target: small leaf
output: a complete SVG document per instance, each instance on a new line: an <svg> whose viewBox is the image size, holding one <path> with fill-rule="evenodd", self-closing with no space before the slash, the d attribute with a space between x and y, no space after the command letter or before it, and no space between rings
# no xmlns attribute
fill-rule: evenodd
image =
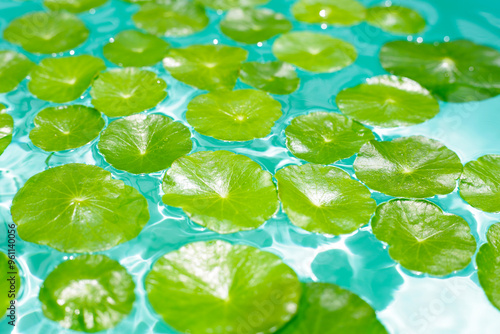
<svg viewBox="0 0 500 334"><path fill-rule="evenodd" d="M54 11L58 11L62 10L67 11L73 13L81 13L100 6L106 3L109 0L44 0L44 5L49 9Z"/></svg>
<svg viewBox="0 0 500 334"><path fill-rule="evenodd" d="M116 261L100 254L98 255L83 255L61 263L47 276L40 290L39 297L44 315L48 318L59 323L64 328L89 333L94 333L114 327L131 312L135 298L134 290L135 284L130 274Z"/></svg>
<svg viewBox="0 0 500 334"><path fill-rule="evenodd" d="M177 159L167 171L164 178L162 188L165 194L162 199L165 204L176 207L181 207L193 221L219 233L229 233L257 228L272 216L277 210L279 205L276 190L271 174L263 170L258 164L247 157L226 151L203 151Z"/></svg>
<svg viewBox="0 0 500 334"><path fill-rule="evenodd" d="M155 73L131 67L110 70L99 75L92 85L90 93L94 107L109 117L113 117L126 116L141 112L145 110L153 108L168 95L165 90L167 86L164 80L157 77Z"/></svg>
<svg viewBox="0 0 500 334"><path fill-rule="evenodd" d="M274 94L290 94L296 90L299 86L300 81L294 68L292 65L278 61L273 62L262 63L258 62L249 62L243 63L240 73L240 80L244 83L261 90Z"/></svg>
<svg viewBox="0 0 500 334"><path fill-rule="evenodd" d="M254 7L260 5L266 4L270 0L198 0L198 2L207 7L212 9L223 10L228 10L234 8L243 8Z"/></svg>
<svg viewBox="0 0 500 334"><path fill-rule="evenodd" d="M374 217L371 223L373 232L378 239L389 244L389 253L392 258L407 269L439 276L447 275L455 271L465 268L471 261L476 249L476 242L470 231L470 227L464 219L456 215L446 214L436 205L431 202L424 200L395 199L378 206Z"/></svg>
<svg viewBox="0 0 500 334"><path fill-rule="evenodd" d="M347 158L358 152L363 145L374 138L372 131L357 122L339 114L331 112L314 112L314 113L299 116L293 119L285 131L287 142L287 146L291 153L297 157L313 163L324 164L330 164L342 159Z"/></svg>
<svg viewBox="0 0 500 334"><path fill-rule="evenodd" d="M338 71L343 68L353 63L357 57L357 52L353 45L340 39L333 38L327 35L309 32L292 32L281 35L274 43L272 49L273 53L279 60L290 63L308 71L321 73Z"/></svg>
<svg viewBox="0 0 500 334"><path fill-rule="evenodd" d="M301 166L289 166L278 170L275 176L278 182L279 197L283 205L284 210L293 224L311 232L333 235L347 234L368 223L376 207L375 201L370 198L370 192L365 186L353 179L344 171L336 167L305 164Z"/></svg>
<svg viewBox="0 0 500 334"><path fill-rule="evenodd" d="M471 161L465 164L463 173L459 183L460 196L468 203L474 207L487 212L500 212L500 155L484 155L475 161Z"/></svg>
<svg viewBox="0 0 500 334"><path fill-rule="evenodd" d="M245 333L272 333L292 318L296 311L301 292L301 285L295 273L278 256L249 246L233 245L223 241L193 242L176 251L166 254L157 261L146 278L145 283L149 301L155 310L165 321L170 326L183 333L201 334L210 333L224 334Z"/></svg>
<svg viewBox="0 0 500 334"><path fill-rule="evenodd" d="M215 92L197 96L188 104L186 116L187 121L193 126L195 130L201 134L222 140L237 141L244 141L267 136L270 132L274 124L282 115L281 108L281 104L265 93L255 90L239 90L227 92Z"/></svg>
<svg viewBox="0 0 500 334"><path fill-rule="evenodd" d="M180 122L174 122L171 118L158 114L142 115L134 115L111 122L106 129L101 135L98 146L106 161L116 168L122 170L137 174L142 173L150 173L159 171L168 168L174 160L190 152L192 148L191 135L189 129Z"/></svg>
<svg viewBox="0 0 500 334"><path fill-rule="evenodd" d="M62 52L70 50L82 44L88 37L89 31L78 17L70 13L64 11L58 12L36 12L27 14L10 22L10 23L4 31L4 39L12 43L19 45L28 52L47 54Z"/></svg>
<svg viewBox="0 0 500 334"><path fill-rule="evenodd" d="M19 268L16 263L12 260L4 253L0 251L0 268L3 268L0 271L0 288L4 293L0 294L0 318L2 318L9 309L12 300L10 295L10 291L12 291L12 285L14 285L16 294L20 295L21 279L19 272ZM6 318L9 320L4 319L1 321L11 321L11 318ZM5 241L8 237L5 235Z"/></svg>
<svg viewBox="0 0 500 334"><path fill-rule="evenodd" d="M378 142L373 140L362 147L354 163L354 168L356 172L356 176L370 188L392 196L422 198L451 193L455 189L457 180L461 175L463 166L457 154L446 147L441 142L421 136L412 136L399 138L389 141Z"/></svg>
<svg viewBox="0 0 500 334"><path fill-rule="evenodd" d="M293 5L292 10L294 17L299 21L310 23L324 23L336 25L352 25L357 24L364 20L366 12L365 8L362 4L355 0L299 0Z"/></svg>
<svg viewBox="0 0 500 334"><path fill-rule="evenodd" d="M478 270L478 274L479 282L489 300L496 308L500 310L500 279L499 281L500 273L500 223L495 223L489 227L487 234L487 239L488 243L483 244L479 250L476 259Z"/></svg>
<svg viewBox="0 0 500 334"><path fill-rule="evenodd" d="M77 56L57 58L47 58L42 60L39 65L35 67L31 73L31 80L28 84L28 88L31 93L40 99L59 103L63 103L72 101L80 97L89 86L96 75L105 68L104 62L99 58L87 55Z"/></svg>
<svg viewBox="0 0 500 334"><path fill-rule="evenodd" d="M0 156L12 141L12 135L14 127L14 122L12 116L11 116L5 112L5 106L0 103Z"/></svg>
<svg viewBox="0 0 500 334"><path fill-rule="evenodd" d="M0 93L6 93L11 91L17 87L22 80L24 80L31 70L34 65L30 60L23 55L19 53L12 51L0 51Z"/></svg>
<svg viewBox="0 0 500 334"><path fill-rule="evenodd" d="M417 12L409 8L393 5L391 6L377 6L368 8L366 18L367 22L372 25L380 28L385 31L398 34L414 34L424 31L426 24L425 19Z"/></svg>

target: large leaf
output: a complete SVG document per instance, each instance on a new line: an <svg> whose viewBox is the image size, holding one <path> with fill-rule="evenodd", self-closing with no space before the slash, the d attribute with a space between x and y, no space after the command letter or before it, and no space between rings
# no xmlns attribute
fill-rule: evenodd
<svg viewBox="0 0 500 334"><path fill-rule="evenodd" d="M10 91L16 88L21 81L25 79L34 65L30 60L23 55L14 51L0 51L0 93L5 93Z"/></svg>
<svg viewBox="0 0 500 334"><path fill-rule="evenodd" d="M368 23L391 33L404 34L415 34L420 32L425 29L426 23L425 19L416 11L402 6L392 5L394 6L375 6L367 9L366 19Z"/></svg>
<svg viewBox="0 0 500 334"><path fill-rule="evenodd" d="M255 88L274 94L289 94L295 91L299 86L300 81L294 68L292 65L278 61L264 63L256 62L247 62L243 63L240 73L240 80L245 83Z"/></svg>
<svg viewBox="0 0 500 334"><path fill-rule="evenodd" d="M365 7L359 2L355 0L299 0L292 6L292 13L297 20L309 23L324 23L336 25L351 25L359 23L365 19Z"/></svg>
<svg viewBox="0 0 500 334"><path fill-rule="evenodd" d="M0 103L0 156L12 141L12 135L14 127L14 121L12 117L4 111L5 106Z"/></svg>
<svg viewBox="0 0 500 334"><path fill-rule="evenodd" d="M496 308L500 310L500 230L500 223L497 223L490 226L487 233L487 243L483 244L479 250L476 259L478 270L478 275L479 281L486 295L490 301Z"/></svg>
<svg viewBox="0 0 500 334"><path fill-rule="evenodd" d="M73 13L81 13L100 6L106 3L109 0L44 0L44 4L48 9L56 11L63 10Z"/></svg>

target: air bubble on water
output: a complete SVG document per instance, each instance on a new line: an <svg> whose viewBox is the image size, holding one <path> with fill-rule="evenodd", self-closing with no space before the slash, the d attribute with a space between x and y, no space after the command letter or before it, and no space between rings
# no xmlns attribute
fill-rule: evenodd
<svg viewBox="0 0 500 334"><path fill-rule="evenodd" d="M71 54L69 55L74 55L75 53L74 49L73 51L72 49L69 53Z"/></svg>
<svg viewBox="0 0 500 334"><path fill-rule="evenodd" d="M218 40L216 39L214 39L213 42L214 45L217 45L218 44Z"/></svg>
<svg viewBox="0 0 500 334"><path fill-rule="evenodd" d="M217 14L220 15L224 14L223 13L223 10L219 10L221 9L217 10Z"/></svg>
<svg viewBox="0 0 500 334"><path fill-rule="evenodd" d="M423 38L421 37L419 37L416 39L417 43L422 43L423 42Z"/></svg>
<svg viewBox="0 0 500 334"><path fill-rule="evenodd" d="M263 43L262 45L262 42L258 42L257 45L258 47L262 47Z"/></svg>
<svg viewBox="0 0 500 334"><path fill-rule="evenodd" d="M320 10L319 15L324 18L326 15L326 10L322 9L324 10Z"/></svg>
<svg viewBox="0 0 500 334"><path fill-rule="evenodd" d="M91 15L95 14L95 8L94 10L93 8L89 10L89 12Z"/></svg>
<svg viewBox="0 0 500 334"><path fill-rule="evenodd" d="M113 43L115 41L114 38L110 38L109 41L111 43Z"/></svg>
<svg viewBox="0 0 500 334"><path fill-rule="evenodd" d="M450 41L450 37L449 36L445 36L444 39L445 42L449 42Z"/></svg>
<svg viewBox="0 0 500 334"><path fill-rule="evenodd" d="M328 28L327 27L327 24L323 23L322 25L321 23L321 28L324 29Z"/></svg>
<svg viewBox="0 0 500 334"><path fill-rule="evenodd" d="M392 2L390 1L386 1L385 4L386 7L390 7L392 4Z"/></svg>
<svg viewBox="0 0 500 334"><path fill-rule="evenodd" d="M408 41L412 41L413 40L413 36L408 36L407 39Z"/></svg>
<svg viewBox="0 0 500 334"><path fill-rule="evenodd" d="M51 55L52 57L56 57L57 55L57 53L52 53Z"/></svg>

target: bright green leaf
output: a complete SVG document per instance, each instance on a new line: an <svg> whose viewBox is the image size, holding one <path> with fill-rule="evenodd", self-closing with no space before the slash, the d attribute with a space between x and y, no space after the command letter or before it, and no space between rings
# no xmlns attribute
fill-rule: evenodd
<svg viewBox="0 0 500 334"><path fill-rule="evenodd" d="M12 141L12 135L14 127L14 122L12 116L6 113L4 109L6 109L4 105L0 104L0 156Z"/></svg>
<svg viewBox="0 0 500 334"><path fill-rule="evenodd" d="M240 48L221 45L192 45L182 49L171 49L163 61L164 66L174 78L189 85L205 90L232 90L237 80L241 64L247 57L248 52Z"/></svg>
<svg viewBox="0 0 500 334"><path fill-rule="evenodd" d="M126 30L128 31L123 31L116 35L113 41L105 45L103 49L103 53L106 58L112 62L121 66L134 66L138 67L145 66L151 66L161 61L166 54L169 48L169 44L163 40L155 36L137 31L133 30Z"/></svg>
<svg viewBox="0 0 500 334"><path fill-rule="evenodd" d="M80 97L89 86L96 75L105 68L104 62L99 58L87 55L77 56L57 58L47 58L41 61L39 65L35 67L31 73L31 80L28 84L28 88L31 93L40 99L59 103L63 103L72 101Z"/></svg>
<svg viewBox="0 0 500 334"><path fill-rule="evenodd" d="M355 175L370 188L392 196L403 197L422 198L451 193L455 189L457 180L461 175L463 166L457 154L438 141L421 136L411 136L380 142L372 140L362 147L354 163Z"/></svg>
<svg viewBox="0 0 500 334"><path fill-rule="evenodd" d="M416 82L407 78L393 76L391 75L384 75L370 78L364 83L354 87L348 88L340 92L337 96L336 101L340 110L346 115L364 123L375 126L390 127L408 126L424 122L436 116L439 112L439 104L430 93Z"/></svg>
<svg viewBox="0 0 500 334"><path fill-rule="evenodd" d="M247 89L227 92L215 92L197 96L188 104L186 116L188 123L192 125L197 132L204 135L213 137L220 140L239 141L244 141L267 136L270 132L274 124L282 115L281 108L281 104L266 93L256 90Z"/></svg>
<svg viewBox="0 0 500 334"><path fill-rule="evenodd" d="M112 122L101 135L98 146L106 161L116 168L122 170L137 174L142 173L150 173L159 171L168 168L174 160L190 152L192 148L191 135L189 130L186 126L179 122L174 122L171 118L158 114L145 115L144 114L131 116L121 119Z"/></svg>
<svg viewBox="0 0 500 334"><path fill-rule="evenodd" d="M283 205L284 210L293 224L311 232L332 235L347 234L368 223L376 207L375 201L370 198L370 192L364 185L353 179L344 171L335 167L310 164L305 164L301 166L289 166L278 170L275 177L278 181L279 197Z"/></svg>
<svg viewBox="0 0 500 334"><path fill-rule="evenodd" d="M223 241L210 241L189 244L176 251L166 254L155 263L145 282L148 299L155 310L164 319L166 323L182 333L201 334L212 333L223 334L246 333L258 333L269 334L274 332L292 318L296 311L301 292L301 285L295 273L276 255L247 246L230 244Z"/></svg>
<svg viewBox="0 0 500 334"><path fill-rule="evenodd" d="M377 6L368 8L366 15L366 19L368 23L381 29L388 32L400 34L415 34L424 30L426 25L425 19L417 12L409 8L394 5L392 6Z"/></svg>
<svg viewBox="0 0 500 334"><path fill-rule="evenodd" d="M11 305L11 301L14 300L9 297L11 286L14 285L16 295L19 296L20 294L21 279L19 273L19 269L15 262L9 259L5 253L0 252L0 268L2 268L0 271L0 289L3 293L0 294L0 320L6 312L8 307ZM7 319L2 319L3 322L11 321L10 317ZM5 235L4 242L7 243L7 239ZM11 274L15 272L17 274ZM11 278L14 277L14 280Z"/></svg>
<svg viewBox="0 0 500 334"><path fill-rule="evenodd" d="M314 112L314 113L299 116L293 119L285 131L287 142L287 146L291 153L297 157L310 162L327 165L339 160L349 157L358 152L363 145L374 138L372 131L357 122L339 114L330 112Z"/></svg>
<svg viewBox="0 0 500 334"><path fill-rule="evenodd" d="M264 63L256 62L249 62L243 63L240 73L240 80L244 83L261 90L274 94L290 94L296 90L299 86L300 81L294 68L292 65L278 61Z"/></svg>
<svg viewBox="0 0 500 334"><path fill-rule="evenodd" d="M138 235L149 219L147 200L133 187L125 185L123 181L112 179L110 172L96 166L73 163L48 169L31 177L14 197L11 209L12 218L17 225L18 234L23 240L41 245L47 245L60 251L71 253L92 252L108 249L134 238Z"/></svg>
<svg viewBox="0 0 500 334"><path fill-rule="evenodd" d="M299 308L297 314L287 325L277 332L277 334L353 334L357 333L370 334L386 334L387 332L384 327L378 320L372 307L362 299L355 294L336 285L327 283L308 283L303 285L303 293L299 304Z"/></svg>
<svg viewBox="0 0 500 334"><path fill-rule="evenodd" d="M487 233L487 237L488 243L482 245L477 255L476 260L478 271L478 275L479 281L485 293L489 300L496 308L500 310L500 279L499 281L500 273L500 223L497 223L490 226Z"/></svg>
<svg viewBox="0 0 500 334"><path fill-rule="evenodd" d="M450 102L463 102L484 100L500 94L500 52L492 48L464 40L442 43L418 43L403 41L390 42L383 46L380 55L381 64L386 70L396 75L410 78L418 82L434 94L439 99Z"/></svg>
<svg viewBox="0 0 500 334"><path fill-rule="evenodd" d="M131 67L110 70L99 75L92 85L90 93L94 107L105 114L109 117L113 117L126 116L141 112L145 110L153 108L167 96L165 81L161 79L153 72Z"/></svg>
<svg viewBox="0 0 500 334"><path fill-rule="evenodd" d="M0 51L0 93L5 93L10 91L16 88L21 81L24 80L31 70L34 65L30 60L23 55L14 51Z"/></svg>
<svg viewBox="0 0 500 334"><path fill-rule="evenodd" d="M476 249L476 242L470 231L470 227L464 219L456 215L446 214L436 205L431 202L424 200L395 199L378 206L374 217L371 223L373 232L378 239L389 244L389 255L404 267L410 270L441 276L463 269L469 264Z"/></svg>
<svg viewBox="0 0 500 334"><path fill-rule="evenodd" d="M106 3L109 0L44 0L44 4L48 9L56 11L60 10L64 10L73 13L81 13L100 6Z"/></svg>
<svg viewBox="0 0 500 334"><path fill-rule="evenodd" d="M114 327L131 312L135 298L134 290L135 285L131 276L123 266L104 255L83 255L61 263L47 276L40 290L39 297L44 315L48 318L59 323L62 327L89 333L93 333Z"/></svg>
<svg viewBox="0 0 500 334"><path fill-rule="evenodd" d="M463 173L459 183L460 196L468 203L474 207L487 212L500 212L500 155L485 155L475 161L471 161L465 164Z"/></svg>
<svg viewBox="0 0 500 334"><path fill-rule="evenodd" d="M46 151L61 151L80 147L90 142L96 138L106 123L97 110L81 105L68 105L70 106L52 107L44 109L38 113L34 120L35 128L30 132L29 136L34 145Z"/></svg>
<svg viewBox="0 0 500 334"><path fill-rule="evenodd" d="M196 0L201 4L212 9L228 10L234 8L243 8L254 7L260 5L266 4L270 0Z"/></svg>
<svg viewBox="0 0 500 334"><path fill-rule="evenodd" d="M67 51L72 49L83 43L89 35L89 31L78 17L70 13L64 11L58 12L39 12L29 13L12 21L4 31L4 38L11 43L20 45L27 51L35 53L49 54Z"/></svg>
<svg viewBox="0 0 500 334"><path fill-rule="evenodd" d="M236 154L226 151L203 151L177 159L167 171L164 178L162 188L165 194L162 199L165 204L176 207L181 207L193 221L219 233L229 233L257 228L272 216L277 210L279 205L275 185L269 172L263 171L260 165L245 156Z"/></svg>
<svg viewBox="0 0 500 334"><path fill-rule="evenodd" d="M222 33L236 41L248 44L253 44L267 40L278 34L284 33L292 29L292 25L284 15L265 8L261 9L254 9L250 8L240 9L231 9L220 23Z"/></svg>
<svg viewBox="0 0 500 334"><path fill-rule="evenodd" d="M324 23L336 25L353 25L359 23L365 19L366 9L362 4L355 0L299 0L292 6L292 12L295 18L299 21L310 23Z"/></svg>
<svg viewBox="0 0 500 334"><path fill-rule="evenodd" d="M357 52L353 45L340 39L334 38L323 34L301 31L303 32L292 32L281 35L274 43L272 49L273 53L279 60L290 63L308 71L315 72L335 72L353 63L357 57Z"/></svg>

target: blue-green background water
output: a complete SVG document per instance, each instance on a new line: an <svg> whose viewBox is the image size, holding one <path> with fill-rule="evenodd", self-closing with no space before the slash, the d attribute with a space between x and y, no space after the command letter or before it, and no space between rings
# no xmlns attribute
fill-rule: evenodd
<svg viewBox="0 0 500 334"><path fill-rule="evenodd" d="M83 162L100 166L112 172L114 176L139 189L149 200L151 220L137 238L103 253L119 261L135 277L137 299L132 313L109 333L175 333L155 313L147 301L143 285L144 276L158 257L189 242L218 238L255 246L280 255L305 280L323 281L336 283L357 293L375 308L380 319L391 333L500 333L500 313L487 300L478 284L474 260L467 268L444 278L434 278L409 272L398 265L389 257L386 247L373 236L368 225L353 234L337 237L327 237L306 232L293 226L282 211L257 230L221 236L192 223L180 209L164 206L161 201L161 173L139 176L116 170L104 161L96 146L97 141L75 150L49 154L34 146L28 139L35 115L43 108L54 104L36 99L27 91L25 79L15 91L0 95L0 102L8 106L8 112L16 119L13 142L0 158L0 221L11 222L9 209L13 196L29 177L48 168L72 162ZM194 146L193 151L224 149L249 156L271 173L288 164L304 164L286 150L284 130L292 118L316 110L338 111L334 101L336 94L343 88L359 84L366 78L384 73L377 56L381 46L391 40L421 37L424 42L465 39L500 49L500 1L449 0L405 1L393 2L416 9L426 18L428 25L424 32L410 37L386 33L364 23L350 27L324 27L296 22L289 11L293 1L273 0L264 6L283 13L294 23L294 30L313 30L341 38L355 45L359 56L354 64L338 72L327 74L314 74L298 70L301 81L300 89L291 95L273 96L283 104L283 115L266 138L240 143L228 143L197 134L192 128ZM457 153L464 163L485 154L500 153L500 96L485 101L462 104L441 103L441 112L433 119L420 125L398 129L373 129L381 140L417 134L440 140ZM43 280L61 262L73 256L17 239L18 258L22 273L23 285L18 301L18 324L12 333L35 334L76 333L64 329L43 316L37 296ZM93 11L79 15L91 31L89 39L73 51L75 55L90 54L102 57L102 46L120 31L135 28L130 17L140 7L116 0L111 1ZM244 46L221 35L218 23L225 13L208 10L211 25L201 32L186 38L167 38L173 47L197 44L218 43L243 47L249 51L249 60L262 61L275 60L270 50L274 38L257 46ZM160 112L186 124L185 116L186 105L195 96L204 92L175 81L159 64L151 69L168 83L168 97L154 109L146 113ZM479 246L484 243L486 230L491 224L500 220L500 214L487 214L471 208L455 193L430 199L448 212L460 215L468 221ZM4 30L11 20L29 12L44 10L41 1L0 0L0 31ZM45 57L26 53L21 48L0 39L0 49L11 49L23 53L36 62ZM353 174L351 158L334 164ZM2 223L0 249L6 251L6 228ZM12 330L4 317L0 322L0 333L7 333ZM372 193L376 201L386 201L390 196ZM77 103L90 104L88 90ZM360 0L368 7L381 1ZM249 88L238 81L236 89ZM106 60L108 67L115 66Z"/></svg>

